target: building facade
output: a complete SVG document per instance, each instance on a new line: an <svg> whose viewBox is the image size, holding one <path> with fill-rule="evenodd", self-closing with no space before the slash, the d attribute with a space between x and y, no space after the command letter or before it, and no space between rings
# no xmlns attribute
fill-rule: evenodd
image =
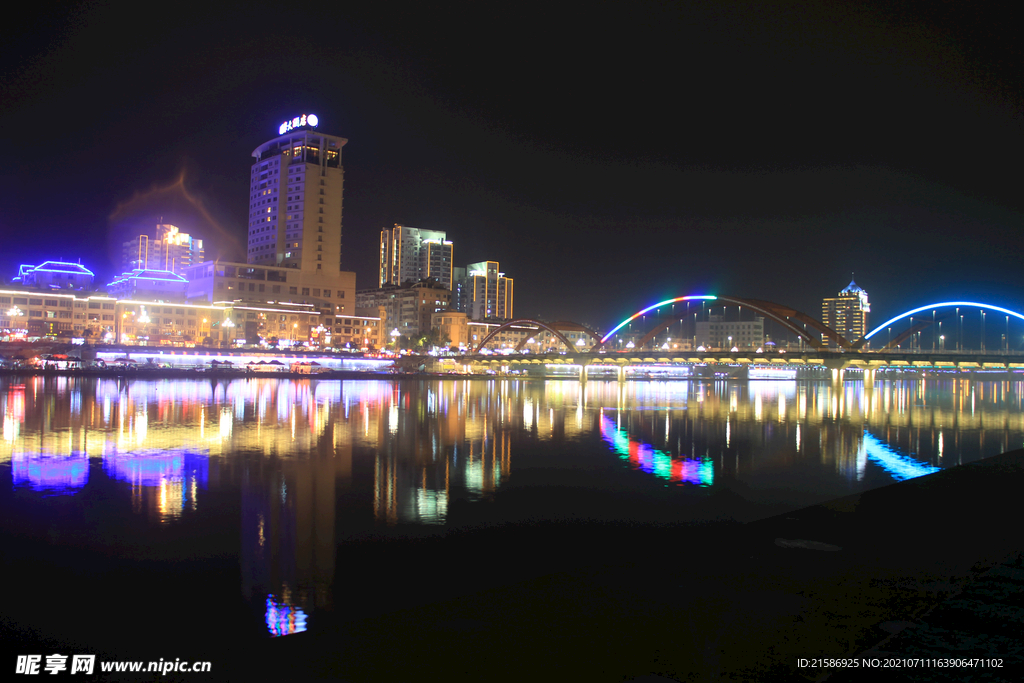
<svg viewBox="0 0 1024 683"><path fill-rule="evenodd" d="M113 340L116 326L116 299L105 295L54 290L50 291L13 287L9 289L0 289L0 340L6 341L25 340L47 337L90 337L94 340Z"/></svg>
<svg viewBox="0 0 1024 683"><path fill-rule="evenodd" d="M449 347L464 350L469 348L470 338L468 317L465 313L451 310L443 310L432 314L432 327L438 330L442 339L447 338Z"/></svg>
<svg viewBox="0 0 1024 683"><path fill-rule="evenodd" d="M386 312L382 306L377 308L357 308L354 315L336 315L332 335L332 345L354 349L369 350L376 350L384 348L390 341L386 327L387 323Z"/></svg>
<svg viewBox="0 0 1024 683"><path fill-rule="evenodd" d="M323 345L323 337L330 336L332 345L339 346L352 340L349 336L336 332L336 317L355 316L355 273L336 270L331 274L285 267L262 266L225 261L213 261L194 266L187 270L185 276L188 281L187 300L191 303L209 302L221 305L284 308L300 306L317 312L316 325L308 327L309 314L278 312L277 317L286 316L285 320L266 320L257 315L245 318L245 337L251 338L255 335L265 339L286 333L288 339L300 342L307 341ZM292 319L292 315L304 317ZM317 331L318 326L326 329Z"/></svg>
<svg viewBox="0 0 1024 683"><path fill-rule="evenodd" d="M453 243L446 239L446 232L419 229L396 224L393 228L385 228L381 230L378 285L382 287L386 285L401 285L431 278L449 290L453 287Z"/></svg>
<svg viewBox="0 0 1024 683"><path fill-rule="evenodd" d="M81 291L92 291L94 282L94 273L79 263L71 263L59 261L47 261L36 266L28 265L20 265L18 275L12 280L16 284L31 288L54 290Z"/></svg>
<svg viewBox="0 0 1024 683"><path fill-rule="evenodd" d="M501 272L497 261L485 261L471 264L464 268L455 269L457 280L454 293L456 309L466 313L473 320L483 320L487 319L510 320L514 318L514 280Z"/></svg>
<svg viewBox="0 0 1024 683"><path fill-rule="evenodd" d="M133 270L116 277L107 287L107 293L118 299L151 299L155 301L178 302L185 302L187 295L188 281L182 276L170 271L148 270Z"/></svg>
<svg viewBox="0 0 1024 683"><path fill-rule="evenodd" d="M341 270L343 184L342 147L347 143L346 139L321 133L316 130L318 120L312 116L302 116L279 128L282 134L254 149L250 181L247 260L249 264L300 269L314 275L335 275Z"/></svg>
<svg viewBox="0 0 1024 683"><path fill-rule="evenodd" d="M152 239L147 235L140 235L134 239L123 243L121 268L123 272L128 273L137 270L149 270L168 271L181 275L189 266L204 262L205 253L202 240L197 239L186 233L182 233L177 226L159 223L156 227L156 238Z"/></svg>
<svg viewBox="0 0 1024 683"><path fill-rule="evenodd" d="M757 316L752 320L726 321L722 315L710 315L708 321L701 321L696 324L695 342L698 348L703 347L708 350L729 350L736 348L741 351L752 351L762 347L765 342L764 333L764 318Z"/></svg>
<svg viewBox="0 0 1024 683"><path fill-rule="evenodd" d="M838 293L837 297L827 297L822 300L822 322L849 341L854 342L861 338L868 330L868 314L870 310L868 294L851 280L850 284ZM838 345L823 335L821 343L832 346Z"/></svg>
<svg viewBox="0 0 1024 683"><path fill-rule="evenodd" d="M356 306L361 309L366 308L372 309L383 308L389 335L397 330L397 334L412 337L418 337L431 331L433 314L449 309L451 300L451 292L440 284L430 280L404 285L388 285L382 288L359 290L356 294Z"/></svg>

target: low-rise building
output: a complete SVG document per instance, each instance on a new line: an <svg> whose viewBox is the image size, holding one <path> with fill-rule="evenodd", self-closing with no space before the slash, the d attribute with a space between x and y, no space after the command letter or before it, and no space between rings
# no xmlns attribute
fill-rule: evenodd
<svg viewBox="0 0 1024 683"><path fill-rule="evenodd" d="M189 283L184 277L173 272L164 270L134 270L119 275L107 287L108 293L118 299L151 299L156 301L177 302L182 302L186 300Z"/></svg>
<svg viewBox="0 0 1024 683"><path fill-rule="evenodd" d="M48 337L89 337L96 340L113 340L116 322L116 300L106 295L55 291L42 291L35 289L13 287L8 289L0 289L0 337L4 340L28 339Z"/></svg>
<svg viewBox="0 0 1024 683"><path fill-rule="evenodd" d="M59 261L47 261L38 265L20 265L18 275L13 279L13 283L28 288L81 292L93 290L94 273L79 263L71 263Z"/></svg>
<svg viewBox="0 0 1024 683"><path fill-rule="evenodd" d="M431 332L433 314L449 308L452 292L433 280L424 280L414 284L400 285L390 285L377 289L358 290L356 294L357 307L374 309L383 308L389 329L388 335L397 330L397 334L409 337L418 337Z"/></svg>
<svg viewBox="0 0 1024 683"><path fill-rule="evenodd" d="M695 340L698 348L703 347L708 350L729 350L734 347L741 351L753 351L765 344L764 333L764 317L757 316L752 320L726 321L723 315L710 315L708 321L697 322Z"/></svg>
<svg viewBox="0 0 1024 683"><path fill-rule="evenodd" d="M193 303L207 302L230 306L242 305L259 308L281 308L276 320L246 317L246 338L251 338L254 334L265 339L269 335L290 341L331 338L331 345L340 346L345 335L337 335L336 317L356 317L355 273L344 271L304 271L296 268L249 264L221 261L212 261L186 269L186 276L189 281L187 299ZM302 332L303 324L291 316L310 316L303 312L286 312L297 306L317 312L316 324L311 331Z"/></svg>
<svg viewBox="0 0 1024 683"><path fill-rule="evenodd" d="M386 312L383 306L375 309L369 308L356 308L355 315L334 315L334 326L331 334L333 346L356 349L375 350L384 348L389 341L386 329Z"/></svg>
<svg viewBox="0 0 1024 683"><path fill-rule="evenodd" d="M467 314L463 312L448 310L443 310L432 314L431 327L438 330L440 337L448 340L448 347L468 350L470 344L469 321Z"/></svg>

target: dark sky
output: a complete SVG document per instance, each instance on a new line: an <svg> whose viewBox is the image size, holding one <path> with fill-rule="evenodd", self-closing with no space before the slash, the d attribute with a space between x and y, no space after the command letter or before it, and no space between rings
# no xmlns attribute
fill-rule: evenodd
<svg viewBox="0 0 1024 683"><path fill-rule="evenodd" d="M121 241L164 220L207 240L208 256L243 258L251 151L276 135L278 122L303 112L317 113L322 131L347 137L343 249L346 268L357 271L359 287L373 286L380 228L396 223L449 232L458 265L494 258L516 282L516 313L550 319L572 319L608 329L631 312L665 297L708 292L775 300L818 315L821 299L848 284L851 271L873 299L873 320L945 298L967 298L1022 309L1022 56L1013 21L998 7L975 3L715 3L691 3L563 3L429 6L389 3L250 6L176 3L89 6L79 9L34 2L35 18L4 38L2 68L3 181L0 185L0 274L9 279L19 263L51 258L80 259L106 279L114 274Z"/></svg>

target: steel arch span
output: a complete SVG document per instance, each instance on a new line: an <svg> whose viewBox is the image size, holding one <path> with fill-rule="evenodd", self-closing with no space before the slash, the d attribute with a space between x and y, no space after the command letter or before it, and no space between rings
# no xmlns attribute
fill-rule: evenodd
<svg viewBox="0 0 1024 683"><path fill-rule="evenodd" d="M829 327L807 315L789 307L763 300L714 295L691 295L666 300L653 305L639 311L623 321L602 338L591 350L596 350L603 346L615 333L639 317L663 306L680 302L699 301L715 302L717 304L732 304L746 307L781 325L791 332L804 339L814 348L823 348L820 338L815 338L804 329L794 324L790 319L794 319L815 330L844 349L853 349L853 344Z"/></svg>
<svg viewBox="0 0 1024 683"><path fill-rule="evenodd" d="M475 348L474 353L479 353L481 349L499 333L516 325L532 325L549 331L565 345L567 349L571 351L576 347L569 341L567 337L555 328L556 325L566 323L546 323L531 319L517 319L502 324L487 334ZM593 338L598 339L599 335L595 332L577 323L572 323L573 326L579 327ZM515 348L520 348L522 344Z"/></svg>
<svg viewBox="0 0 1024 683"><path fill-rule="evenodd" d="M977 308L995 311L1012 316L1024 321L1024 314L1001 307L984 303L961 301L952 301L933 304L916 308L905 312L888 320L872 330L854 343L853 348L859 349L877 333L898 321L925 311L941 308L963 307L968 308ZM906 338L910 333L905 333L900 339Z"/></svg>

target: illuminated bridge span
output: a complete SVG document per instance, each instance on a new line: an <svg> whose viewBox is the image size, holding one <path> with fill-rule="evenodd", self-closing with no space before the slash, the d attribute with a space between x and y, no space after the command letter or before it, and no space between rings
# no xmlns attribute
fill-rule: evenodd
<svg viewBox="0 0 1024 683"><path fill-rule="evenodd" d="M1024 321L1024 314L991 304L967 301L942 302L914 308L892 318L859 339L849 340L820 321L791 307L759 299L714 295L690 295L664 300L640 310L622 321L590 348L594 352L606 347L623 350L614 346L616 339L620 345L626 339L626 349L658 348L668 351L685 348L688 341L692 350L698 346L697 329L699 323L717 322L735 326L743 324L745 310L748 322L752 314L780 327L783 333L778 339L795 337L800 350L806 348L824 350L828 348L859 351L871 345L887 349L901 349L908 340L912 349L922 350L922 330L932 328L928 341L932 351L964 351L973 345L982 351L995 347L985 339L1001 331L998 347L1007 353L1023 347L1024 343L1016 344L1010 332L1010 319ZM986 314L1001 314L1003 324L999 330L990 323L986 329ZM979 328L973 328L962 312L980 311ZM733 305L737 310L729 316L710 317L712 309L724 312ZM777 347L776 343L766 336L764 346ZM908 321L908 329L892 329L904 321ZM946 345L947 336L954 344ZM741 347L735 350L752 351Z"/></svg>
<svg viewBox="0 0 1024 683"><path fill-rule="evenodd" d="M912 346L915 334L920 338L921 331L933 327L931 338L933 350L945 350L946 335L941 333L941 324L948 321L956 324L954 341L958 348L963 348L964 326L960 309L970 310L979 308L981 312L979 335L983 351L985 347L985 321L986 311L993 311L1005 316L1006 332L1002 335L1000 347L1009 352L1014 346L1009 334L1009 318L1024 320L1023 314L1001 307L984 303L961 301L951 301L932 304L912 309L890 319L869 332L861 339L856 341L853 347L859 349L875 336L881 337L880 333L884 330L891 330L893 325L908 318L911 324L907 329L897 333L896 337L889 338L884 348L899 348L905 340L910 339ZM940 308L943 312L943 316L936 316ZM919 318L916 325L913 321L915 315ZM951 310L956 312L951 316ZM931 318L927 315L930 310Z"/></svg>
<svg viewBox="0 0 1024 683"><path fill-rule="evenodd" d="M1008 356L1024 349L1024 336L1010 333L1010 320L1017 328L1024 314L992 304L967 301L942 302L914 308L894 317L854 341L848 339L820 321L789 306L759 299L716 295L692 295L670 298L639 310L602 335L579 323L518 319L496 326L478 342L471 354L567 352L574 354L607 352L646 354L690 354L722 351L761 355L781 351L802 353L840 350L849 353L910 350L921 354L927 348L933 353L997 352ZM999 333L999 343L986 343L986 339Z"/></svg>
<svg viewBox="0 0 1024 683"><path fill-rule="evenodd" d="M1024 314L997 305L968 301L947 301L914 308L890 319L852 342L814 318L791 307L759 299L712 295L691 295L667 299L637 311L602 336L580 324L519 319L495 327L470 353L454 360L465 367L488 372L590 378L646 379L695 377L712 378L828 378L841 382L846 372L873 382L876 372L1001 373L1024 377L1024 341L1010 334L1010 322L1024 322ZM739 340L730 335L726 344L721 330L731 324L734 330L755 330ZM719 322L717 344L699 342ZM999 332L1000 344L985 342ZM777 335L768 335L768 324Z"/></svg>
<svg viewBox="0 0 1024 683"><path fill-rule="evenodd" d="M732 304L759 314L779 324L815 349L822 346L820 339L822 335L842 348L850 349L854 346L847 340L829 327L809 316L790 307L763 300L714 295L690 295L666 300L653 305L639 311L623 321L602 338L591 350L597 350L605 345L613 336L638 318L642 318L650 312L680 303L701 302L706 304L712 302L716 306ZM658 333L671 327L677 321L674 316L666 320L662 318L658 324L641 338L641 342L633 345L641 347L649 341ZM818 332L817 337L806 331L807 326ZM804 327L798 326L794 321L802 323Z"/></svg>

